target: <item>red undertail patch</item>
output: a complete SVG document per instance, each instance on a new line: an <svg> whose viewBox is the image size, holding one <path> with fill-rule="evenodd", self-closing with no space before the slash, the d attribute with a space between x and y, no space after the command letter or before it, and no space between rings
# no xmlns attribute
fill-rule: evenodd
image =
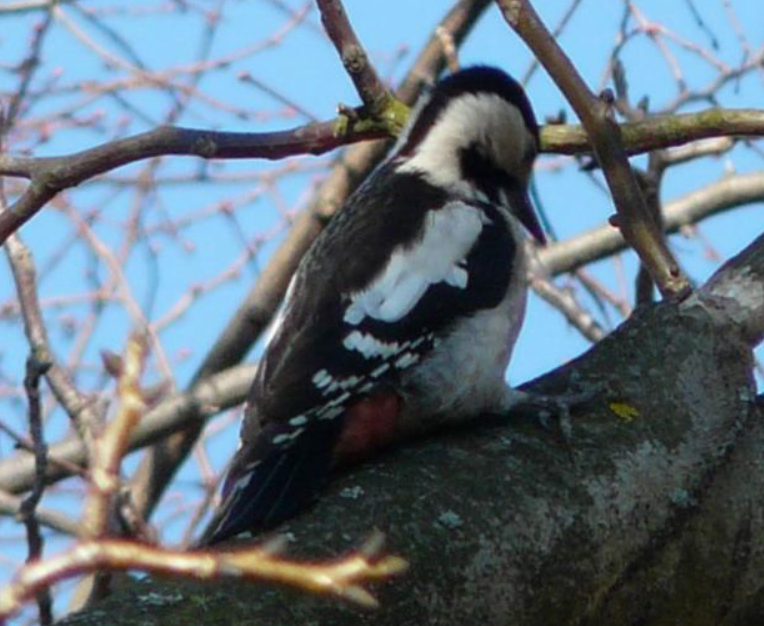
<svg viewBox="0 0 764 626"><path fill-rule="evenodd" d="M370 453L391 443L395 438L398 420L401 414L403 406L403 400L396 392L385 390L362 399L350 406L344 415L344 425L334 452L334 456L338 464L354 463L368 457Z"/></svg>

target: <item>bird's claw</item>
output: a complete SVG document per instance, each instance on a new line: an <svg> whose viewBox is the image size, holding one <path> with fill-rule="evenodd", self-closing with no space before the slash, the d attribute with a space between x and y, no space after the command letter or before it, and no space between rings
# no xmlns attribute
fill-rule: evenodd
<svg viewBox="0 0 764 626"><path fill-rule="evenodd" d="M571 410L584 405L600 395L602 390L600 385L587 384L586 388L572 393L549 395L530 392L514 389L510 391L506 408L511 412L520 412L532 414L539 425L546 431L559 433L566 443L570 443L572 439L572 427Z"/></svg>

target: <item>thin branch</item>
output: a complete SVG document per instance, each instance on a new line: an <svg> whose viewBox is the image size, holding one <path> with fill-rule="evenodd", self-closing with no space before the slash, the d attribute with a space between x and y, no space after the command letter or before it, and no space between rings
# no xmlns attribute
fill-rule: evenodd
<svg viewBox="0 0 764 626"><path fill-rule="evenodd" d="M40 62L40 54L45 37L52 23L52 14L55 6L51 4L41 23L35 27L29 53L20 65L21 82L16 88L8 106L2 126L2 134L13 125L20 111L30 86L34 73Z"/></svg>
<svg viewBox="0 0 764 626"><path fill-rule="evenodd" d="M32 181L22 196L6 210L0 213L0 243L38 211L60 191L132 162L163 155L195 156L207 159L224 159L255 158L278 159L297 154L322 154L339 146L370 139L391 136L391 127L365 119L337 134L339 118L331 121L305 125L292 130L269 133L234 133L165 126L132 137L111 142L80 152L57 157L25 157L0 154L0 175L28 178ZM703 138L727 136L764 136L764 111L748 109L711 109L703 112L673 116L660 116L621 125L624 148L628 154L636 154L654 149L680 145ZM542 128L542 152L573 154L592 151L591 145L584 129L576 125L549 125ZM405 82L401 91L411 92L411 85L421 85L421 80ZM406 101L411 102L413 98L406 93Z"/></svg>
<svg viewBox="0 0 764 626"><path fill-rule="evenodd" d="M622 135L624 151L629 155L633 155L648 152L656 149L680 146L704 139L722 137L764 137L764 110L756 109L723 109L713 108L701 112L675 115L665 115L649 117L637 122L630 122L619 125ZM576 125L549 124L541 128L541 150L546 153L575 155L592 151L592 145L583 126Z"/></svg>
<svg viewBox="0 0 764 626"><path fill-rule="evenodd" d="M44 10L48 11L56 5L61 4L69 4L75 0L17 0L5 2L0 8L0 13L6 14L19 13L24 13Z"/></svg>
<svg viewBox="0 0 764 626"><path fill-rule="evenodd" d="M686 295L690 288L666 244L661 231L650 217L627 160L622 144L620 128L613 118L611 107L605 100L597 98L588 88L574 66L545 27L528 0L496 0L507 22L523 39L553 78L573 107L590 136L595 153L608 181L618 213L618 224L625 237L638 253L664 295Z"/></svg>
<svg viewBox="0 0 764 626"><path fill-rule="evenodd" d="M34 515L39 524L68 535L76 536L80 529L79 522L58 512L42 507L38 506L34 512ZM23 501L21 497L5 492L7 491L0 491L0 514L11 516L17 516L21 514L21 509Z"/></svg>
<svg viewBox="0 0 764 626"><path fill-rule="evenodd" d="M0 590L0 621L18 611L25 601L40 590L66 578L103 569L117 570L138 570L155 574L182 576L202 581L216 580L223 576L238 579L269 582L342 598L368 608L377 607L377 600L361 585L385 579L404 572L408 564L397 556L379 556L382 540L376 535L359 550L334 562L326 564L289 561L274 555L272 549L258 547L216 552L190 552L166 549L116 539L82 540L60 555L22 567L10 584Z"/></svg>
<svg viewBox="0 0 764 626"><path fill-rule="evenodd" d="M351 78L361 99L372 115L378 117L385 112L394 98L390 92L381 81L356 35L345 12L341 0L316 0L321 16L321 21L328 35L338 52L344 67Z"/></svg>
<svg viewBox="0 0 764 626"><path fill-rule="evenodd" d="M97 421L97 415L92 402L77 390L62 367L54 360L37 298L35 269L32 254L17 234L13 234L5 243L4 247L14 277L26 335L32 351L40 361L53 363L46 373L46 378L56 398L65 410L79 433L89 445L92 440L92 433ZM0 212L0 219L9 212L7 210Z"/></svg>
<svg viewBox="0 0 764 626"><path fill-rule="evenodd" d="M260 158L278 159L297 154L321 154L340 146L359 141L388 136L389 128L367 122L359 112L359 123L351 127L343 126L342 132L338 133L337 120L305 125L291 130L268 133L231 133L166 126L128 138L115 141L71 155L41 158L0 155L0 175L23 177L31 179L29 187L17 201L0 214L0 243L38 211L61 190L75 186L86 180L132 162L163 155L183 155L214 159Z"/></svg>
<svg viewBox="0 0 764 626"><path fill-rule="evenodd" d="M764 174L760 173L727 176L713 183L664 204L663 217L667 234L675 232L682 227L729 209L764 200ZM601 226L569 239L546 247L539 252L541 261L552 275L577 269L597 260L610 256L626 248L626 243L618 230L610 226Z"/></svg>
<svg viewBox="0 0 764 626"><path fill-rule="evenodd" d="M13 440L14 447L35 454L35 445L30 439L18 433L4 422L0 421L0 430ZM70 475L77 476L85 478L86 474L82 467L70 463L63 459L59 459L48 452L46 455L47 463L60 466L62 470ZM16 514L15 509L13 514Z"/></svg>
<svg viewBox="0 0 764 626"><path fill-rule="evenodd" d="M90 470L90 491L85 507L82 536L86 538L98 538L106 536L109 532L108 521L120 483L120 468L123 457L127 450L130 435L135 429L146 408L140 386L140 380L145 362L147 344L146 337L135 333L128 341L118 377L117 394L119 406L115 416L108 424L97 440Z"/></svg>
<svg viewBox="0 0 764 626"><path fill-rule="evenodd" d="M31 438L34 446L35 462L35 478L33 488L21 504L19 514L26 528L28 547L27 564L41 559L44 545L39 522L35 513L44 492L47 461L47 447L44 439L43 430L39 386L40 380L52 364L48 361L39 361L32 352L27 360L24 384L29 403L29 421ZM48 587L39 589L36 595L40 624L44 626L48 626L53 623L52 600Z"/></svg>
<svg viewBox="0 0 764 626"><path fill-rule="evenodd" d="M595 343L604 337L606 333L590 313L579 304L571 290L561 288L555 284L538 258L538 249L528 256L531 260L529 278L530 287L536 294L560 312L572 326L576 328L589 342Z"/></svg>
<svg viewBox="0 0 764 626"><path fill-rule="evenodd" d="M570 4L562 16L552 32L553 35L556 39L560 37L565 28L581 4L581 0L571 0ZM539 62L537 58L533 57L520 82L523 86L528 83L539 66Z"/></svg>
<svg viewBox="0 0 764 626"><path fill-rule="evenodd" d="M171 396L147 411L130 436L128 450L141 448L161 440L179 429L243 402L252 380L256 365L248 364L228 369L197 383L192 390ZM0 460L0 489L13 493L21 493L32 488L34 477L34 463L32 455L26 452L19 452ZM87 454L82 442L78 437L70 437L50 446L50 456L83 467L87 461ZM47 471L47 481L60 480L72 474L60 465L50 464Z"/></svg>

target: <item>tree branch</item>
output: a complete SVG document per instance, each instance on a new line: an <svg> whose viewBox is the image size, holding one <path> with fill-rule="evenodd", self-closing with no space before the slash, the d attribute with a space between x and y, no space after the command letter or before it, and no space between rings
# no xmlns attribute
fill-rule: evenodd
<svg viewBox="0 0 764 626"><path fill-rule="evenodd" d="M672 233L687 225L692 224L712 215L737 207L756 202L764 201L764 174L759 173L726 176L720 180L664 204L663 211L664 224L667 233ZM539 251L539 258L550 274L554 275L578 269L594 261L605 258L625 249L627 245L617 228L605 225L566 240L552 244Z"/></svg>
<svg viewBox="0 0 764 626"><path fill-rule="evenodd" d="M707 138L744 136L759 137L764 136L764 111L757 109L727 109L714 108L694 113L647 117L639 121L620 124L624 150L627 154L632 155L648 152L656 149L680 146ZM592 151L591 142L584 127L579 125L550 124L541 128L541 150L546 153L574 155Z"/></svg>
<svg viewBox="0 0 764 626"><path fill-rule="evenodd" d="M191 390L171 396L147 411L130 436L127 448L131 451L152 444L190 424L243 402L252 380L256 365L249 364L230 368L199 382ZM26 452L19 452L0 460L0 490L13 493L20 493L30 489L34 479L34 457ZM84 467L87 460L86 450L79 438L70 437L58 443L51 445L49 451L50 456L73 465ZM61 464L49 463L46 474L48 481L54 481L71 475L70 471Z"/></svg>
<svg viewBox="0 0 764 626"><path fill-rule="evenodd" d="M189 577L197 580L206 581L222 578L277 583L350 600L368 608L377 607L376 599L360 585L386 579L405 570L406 562L399 557L378 555L379 540L371 545L329 564L292 562L278 557L267 548L250 548L217 552L188 552L168 549L115 539L81 540L60 555L24 566L9 584L0 590L0 623L19 610L25 601L35 593L67 578L104 569L115 571L140 570L149 573Z"/></svg>
<svg viewBox="0 0 764 626"><path fill-rule="evenodd" d="M45 376L56 398L66 412L74 426L88 445L92 440L92 432L97 420L97 415L92 402L77 390L62 367L53 357L37 297L35 268L31 253L17 233L13 234L6 242L4 247L14 277L26 335L33 354L38 361L51 364ZM7 214L7 210L0 213L0 219Z"/></svg>
<svg viewBox="0 0 764 626"><path fill-rule="evenodd" d="M618 225L627 240L637 252L663 294L681 296L689 294L690 286L665 243L663 234L650 216L624 151L620 128L614 119L610 105L592 94L573 65L544 26L528 0L497 0L505 19L522 38L549 73L573 107L591 139L595 154L607 179L618 212Z"/></svg>
<svg viewBox="0 0 764 626"><path fill-rule="evenodd" d="M81 152L59 157L17 157L0 154L0 175L17 176L31 179L30 185L20 198L0 214L0 243L38 211L60 191L116 168L139 160L166 155L197 156L206 159L228 159L251 158L279 159L296 154L321 154L350 143L387 136L390 130L365 121L344 129L342 133L337 133L339 119L306 125L291 130L267 133L232 133L165 126L128 138L110 142ZM364 119L359 112L359 120Z"/></svg>
<svg viewBox="0 0 764 626"><path fill-rule="evenodd" d="M316 0L321 14L321 20L327 34L337 50L344 67L351 78L362 101L374 116L381 117L393 99L392 95L379 78L364 49L357 37L347 16L340 0Z"/></svg>

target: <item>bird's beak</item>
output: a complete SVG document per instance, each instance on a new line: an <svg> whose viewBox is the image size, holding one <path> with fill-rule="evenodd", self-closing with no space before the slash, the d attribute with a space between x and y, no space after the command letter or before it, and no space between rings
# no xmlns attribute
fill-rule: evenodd
<svg viewBox="0 0 764 626"><path fill-rule="evenodd" d="M514 214L528 231L541 245L545 245L547 241L542 228L535 211L527 189L518 187L513 187L507 190L509 197L509 205Z"/></svg>

